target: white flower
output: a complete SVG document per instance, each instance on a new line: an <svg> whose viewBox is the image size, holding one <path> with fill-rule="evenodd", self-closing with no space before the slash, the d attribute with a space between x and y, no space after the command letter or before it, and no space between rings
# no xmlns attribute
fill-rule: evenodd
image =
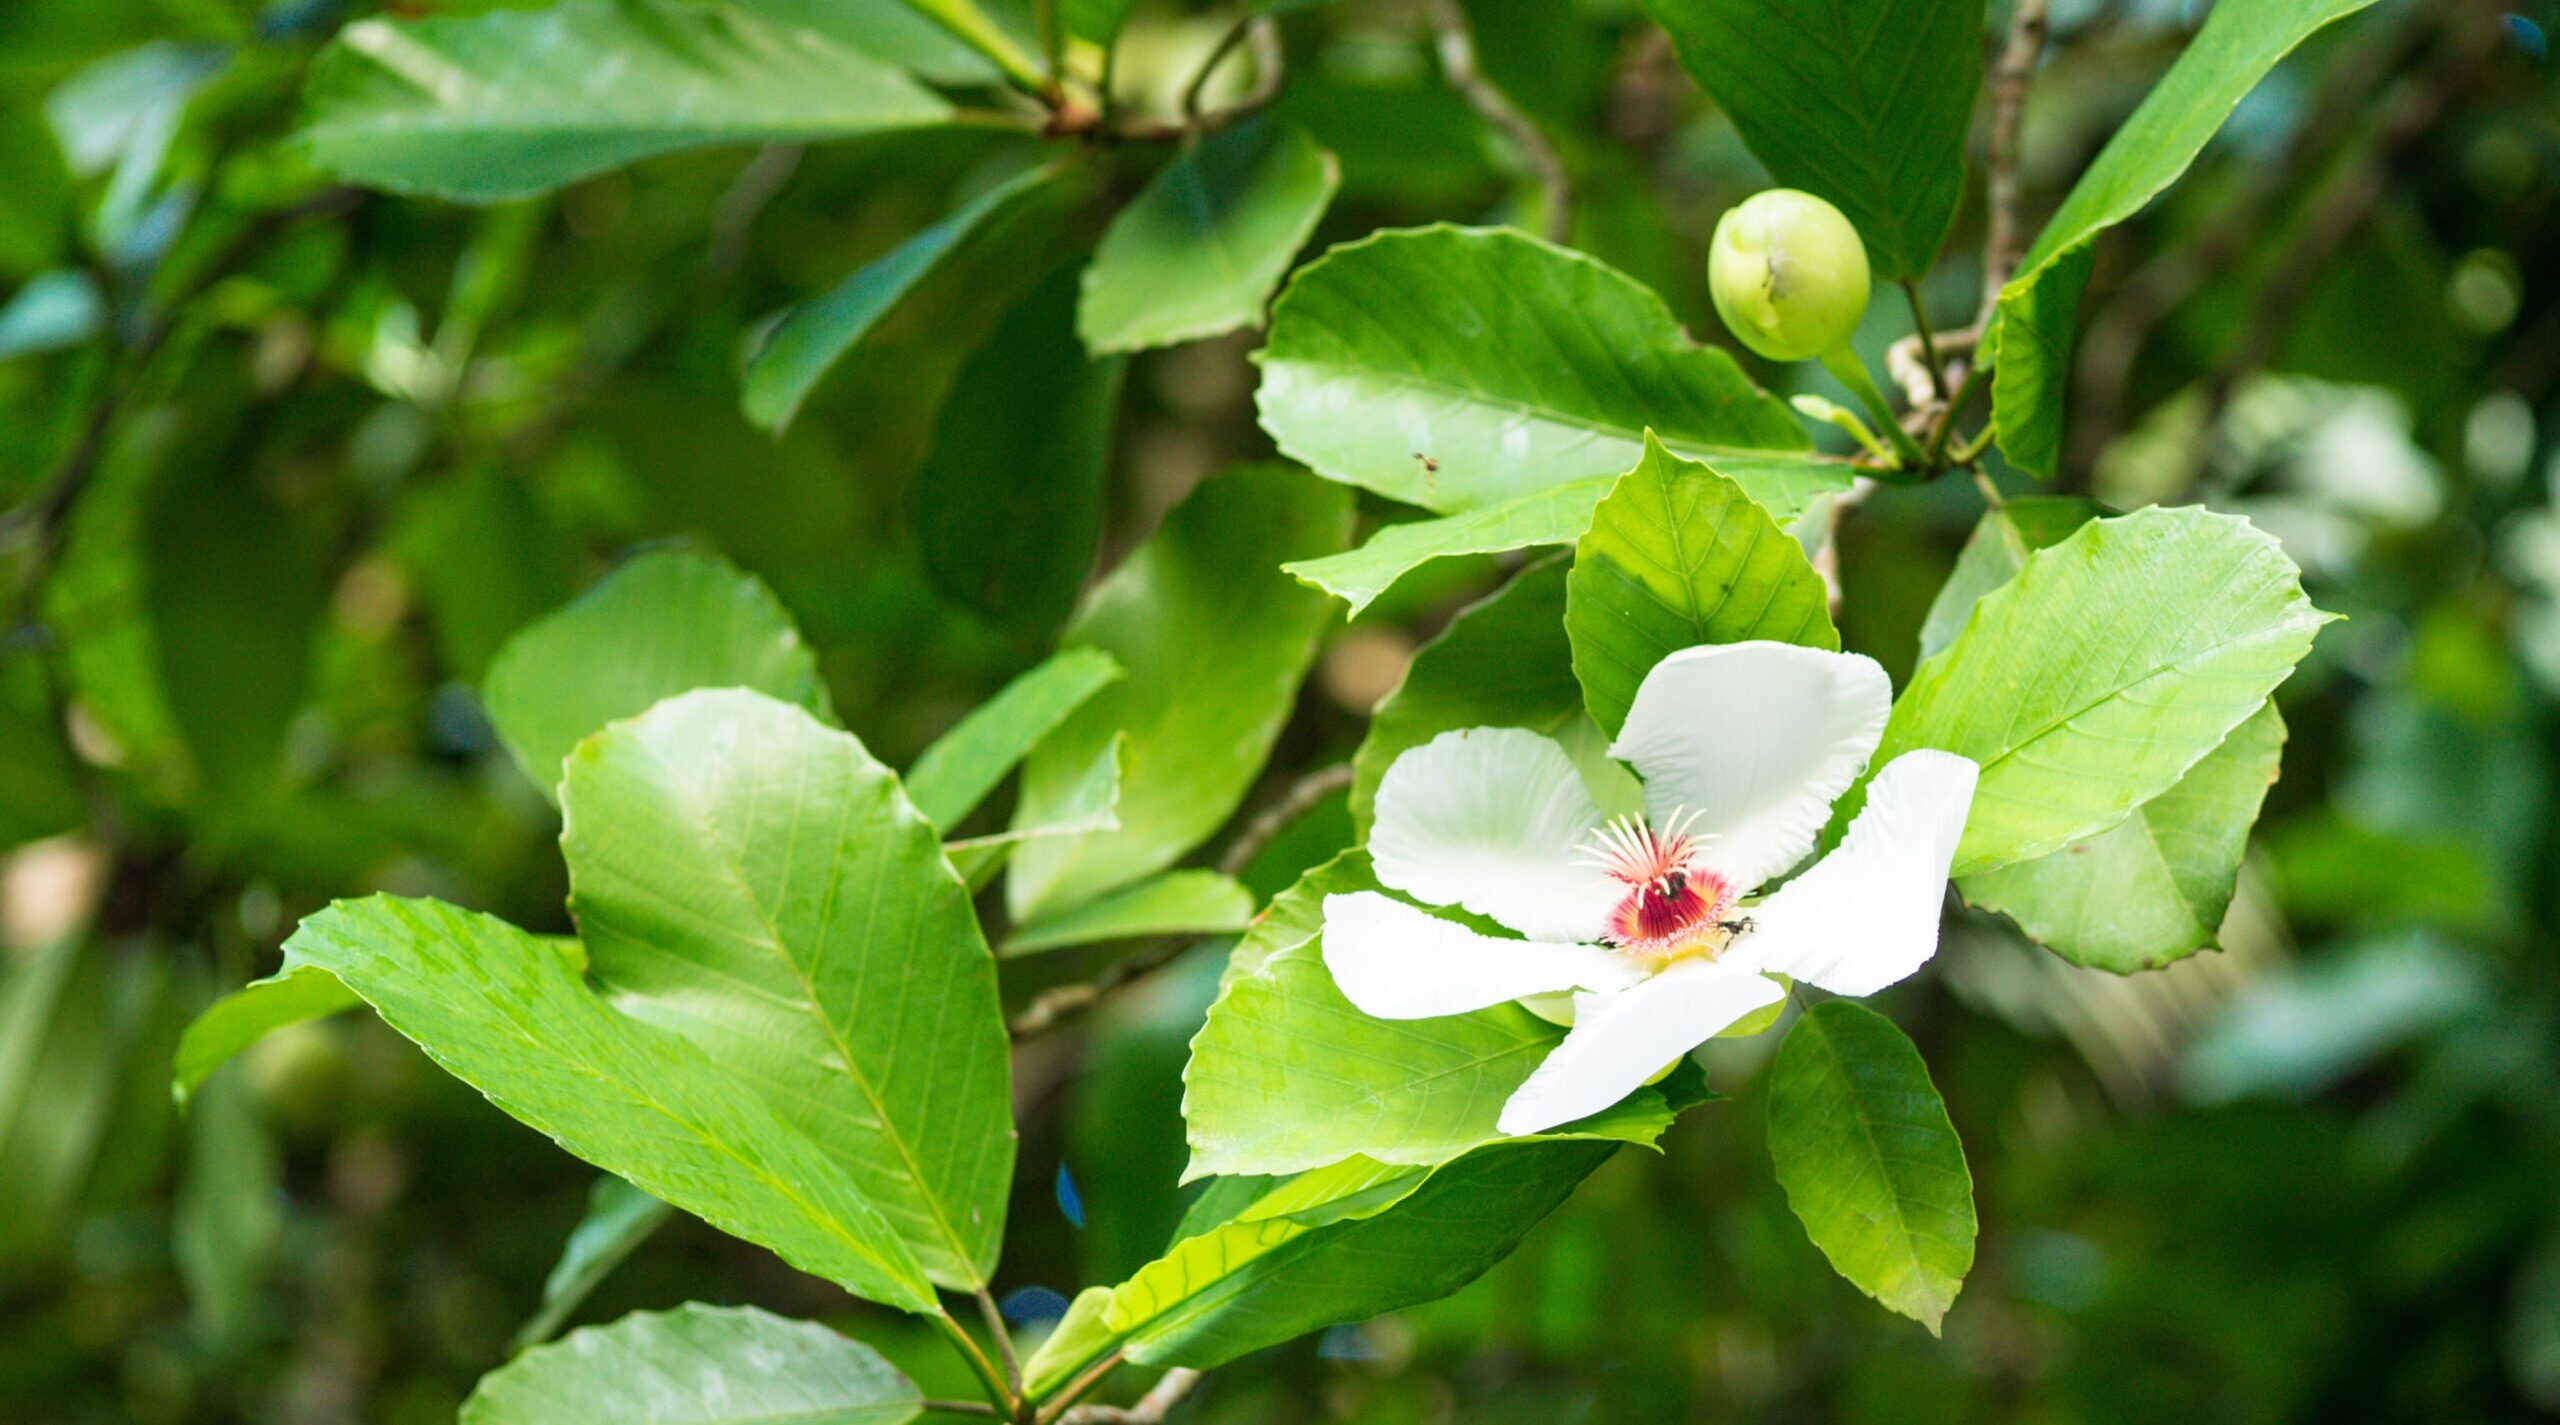
<svg viewBox="0 0 2560 1425"><path fill-rule="evenodd" d="M1871 659L1767 641L1683 649L1646 676L1611 753L1642 775L1648 818L1607 822L1562 747L1530 731L1483 728L1448 733L1399 757L1380 783L1369 847L1379 881L1429 904L1462 906L1527 938L1488 937L1375 891L1327 897L1322 953L1345 996L1366 1013L1386 1019L1428 1018L1569 991L1572 1030L1506 1104L1498 1123L1504 1134L1536 1133L1607 1108L1734 1022L1783 998L1775 972L1845 995L1867 995L1911 974L1935 952L1944 887L1977 781L1977 765L1949 752L1915 751L1896 758L1869 782L1866 802L1835 851L1761 901L1750 897L1811 852L1836 800L1859 777L1877 746L1891 705L1888 676Z"/></svg>

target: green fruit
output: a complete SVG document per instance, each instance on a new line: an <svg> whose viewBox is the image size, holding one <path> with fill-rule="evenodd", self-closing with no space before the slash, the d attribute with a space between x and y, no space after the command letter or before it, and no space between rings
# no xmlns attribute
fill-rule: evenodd
<svg viewBox="0 0 2560 1425"><path fill-rule="evenodd" d="M1800 191L1775 188L1756 195L1726 212L1715 230L1709 256L1710 288L1718 313L1740 341L1754 351L1773 360L1793 361L1814 357L1844 344L1863 316L1870 292L1870 268L1862 241L1848 220L1827 201Z"/></svg>

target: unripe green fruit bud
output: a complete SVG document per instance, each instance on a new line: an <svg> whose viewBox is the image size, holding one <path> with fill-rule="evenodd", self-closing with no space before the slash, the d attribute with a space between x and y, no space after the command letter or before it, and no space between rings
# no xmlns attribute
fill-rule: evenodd
<svg viewBox="0 0 2560 1425"><path fill-rule="evenodd" d="M1798 190L1774 189L1757 194L1724 214L1713 236L1709 258L1710 291L1719 314L1735 336L1756 353L1775 360L1792 361L1814 357L1844 344L1863 316L1870 292L1870 269L1862 241L1848 220L1829 202Z"/></svg>

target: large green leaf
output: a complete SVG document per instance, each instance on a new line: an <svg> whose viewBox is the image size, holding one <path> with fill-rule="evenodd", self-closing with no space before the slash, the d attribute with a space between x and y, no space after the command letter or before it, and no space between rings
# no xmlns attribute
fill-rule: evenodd
<svg viewBox="0 0 2560 1425"><path fill-rule="evenodd" d="M1079 1297L1069 1318L1025 1367L1031 1390L1051 1389L1115 1347L1140 1364L1211 1369L1252 1351L1337 1324L1364 1320L1454 1292L1501 1260L1615 1150L1614 1142L1523 1142L1490 1146L1436 1170L1394 1170L1355 1161L1323 1169L1275 1186L1228 1221L1179 1241L1161 1258L1116 1288L1094 1288Z"/></svg>
<svg viewBox="0 0 2560 1425"><path fill-rule="evenodd" d="M364 184L475 202L521 197L649 156L698 147L847 137L948 122L950 105L898 69L836 38L720 0L565 0L546 9L406 20L366 19L347 26L313 66L302 142L313 163Z"/></svg>
<svg viewBox="0 0 2560 1425"><path fill-rule="evenodd" d="M1636 462L1647 427L1677 453L1698 458L1739 451L1805 452L1810 443L1789 407L1751 384L1728 354L1693 343L1655 293L1598 261L1510 230L1439 227L1384 232L1334 249L1297 273L1275 307L1257 398L1262 423L1284 452L1325 476L1444 513L1484 508L1557 484L1622 472Z"/></svg>
<svg viewBox="0 0 2560 1425"><path fill-rule="evenodd" d="M1255 916L1254 896L1242 883L1212 870L1191 869L1169 872L1014 928L1004 941L1000 953L1007 958L1074 946L1165 935L1228 934L1244 930Z"/></svg>
<svg viewBox="0 0 2560 1425"><path fill-rule="evenodd" d="M1841 644L1829 617L1827 590L1798 545L1741 486L1709 467L1672 455L1647 431L1643 456L1596 508L1590 529L1578 541L1567 585L1566 626L1574 669L1592 715L1604 732L1616 735L1645 676L1663 657L1684 647L1767 639L1836 651Z"/></svg>
<svg viewBox="0 0 2560 1425"><path fill-rule="evenodd" d="M963 884L943 859L936 833L855 737L823 726L801 709L747 690L702 690L670 700L581 744L562 780L563 848L591 971L620 1011L687 1037L827 1153L880 1212L934 1282L967 1289L986 1282L1001 1240L1013 1154L1007 1049L991 960Z"/></svg>
<svg viewBox="0 0 2560 1425"><path fill-rule="evenodd" d="M1034 750L1025 765L1016 825L1044 822L1116 734L1127 732L1131 749L1116 833L1027 843L1015 854L1007 888L1009 909L1018 923L1059 910L1163 869L1215 831L1249 790L1288 715L1326 617L1326 601L1273 568L1278 561L1336 551L1348 539L1349 496L1283 466L1235 469L1206 481L1094 592L1067 631L1068 645L1097 648L1116 658L1128 675L1092 698Z"/></svg>
<svg viewBox="0 0 2560 1425"><path fill-rule="evenodd" d="M1567 563L1554 559L1526 570L1501 589L1461 611L1442 632L1418 651L1399 684L1378 706L1355 756L1350 802L1355 821L1365 832L1379 784L1396 757L1446 731L1483 726L1524 728L1560 740L1596 788L1617 784L1632 792L1633 779L1604 755L1607 739L1587 716L1565 629Z"/></svg>
<svg viewBox="0 0 2560 1425"><path fill-rule="evenodd" d="M483 1377L460 1411L459 1425L899 1425L923 1412L917 1387L870 1347L810 1322L789 1320L752 1308L689 1304L670 1311L634 1314L607 1325L583 1328L557 1344L538 1347Z"/></svg>
<svg viewBox="0 0 2560 1425"><path fill-rule="evenodd" d="M993 328L962 365L939 417L932 447L915 479L911 516L926 574L940 591L1000 627L1045 641L1067 616L1092 567L1102 525L1107 473L1125 363L1116 357L1089 361L1074 332L1075 280L1061 268Z"/></svg>
<svg viewBox="0 0 2560 1425"><path fill-rule="evenodd" d="M1679 60L1728 114L1753 153L1781 184L1821 195L1840 208L1862 235L1879 278L1894 280L1926 274L1954 215L1963 183L1966 137L1982 72L1983 0L1876 0L1804 4L1788 0L1643 0L1643 8L1670 34Z"/></svg>
<svg viewBox="0 0 2560 1425"><path fill-rule="evenodd" d="M578 742L610 722L638 714L664 698L701 687L745 687L793 702L823 716L833 716L814 661L789 614L760 581L712 556L672 550L644 554L623 565L572 604L518 632L492 659L482 693L491 721L527 775L548 795L555 795L563 761Z"/></svg>
<svg viewBox="0 0 2560 1425"><path fill-rule="evenodd" d="M1960 634L1979 599L2012 580L2032 553L2060 542L2089 521L2107 513L2097 502L2076 497L2017 498L1983 515L1927 613L1920 634L1920 657L1932 658Z"/></svg>
<svg viewBox="0 0 2560 1425"><path fill-rule="evenodd" d="M875 364L860 371L893 370L920 348L969 351L997 320L1088 238L1087 209L1096 190L1097 166L1070 157L1022 173L986 192L842 280L831 291L779 313L746 362L742 402L749 421L773 432L786 428L829 371L852 356L869 353Z"/></svg>
<svg viewBox="0 0 2560 1425"><path fill-rule="evenodd" d="M910 799L926 818L946 833L966 818L1035 747L1081 705L1122 674L1116 660L1096 648L1066 648L1018 677L931 744L912 765L904 779Z"/></svg>
<svg viewBox="0 0 2560 1425"><path fill-rule="evenodd" d="M1935 1334L1973 1262L1976 1230L1972 1182L1960 1143L1918 1051L1891 1021L1852 1000L1829 1000L1810 1009L1789 1031L1771 1068L1768 1088L1769 1144L1776 1176L1808 1234L1842 1276L1890 1309L1921 1322Z"/></svg>
<svg viewBox="0 0 2560 1425"><path fill-rule="evenodd" d="M2042 856L2109 826L2171 787L2265 702L2328 620L2301 592L2299 572L2274 539L2243 520L2191 508L2149 510L2088 523L2062 542L2031 556L2015 579L1977 602L1961 634L1915 672L1888 722L1875 765L1920 746L1946 749L1974 759L1982 771L1953 871L1959 877Z"/></svg>
<svg viewBox="0 0 2560 1425"><path fill-rule="evenodd" d="M1193 1157L1186 1176L1296 1173L1357 1155L1392 1164L1435 1166L1502 1137L1495 1125L1503 1105L1566 1031L1514 1005L1421 1020L1387 1022L1364 1014L1343 997L1322 960L1320 941L1323 897L1378 887L1363 853L1353 852L1320 867L1281 895L1239 947L1185 1066L1183 1110ZM1647 1087L1605 1112L1554 1134L1650 1141L1669 1123L1671 1110L1661 1091Z"/></svg>
<svg viewBox="0 0 2560 1425"><path fill-rule="evenodd" d="M1083 277L1077 327L1087 348L1098 354L1169 346L1260 324L1267 302L1339 187L1339 166L1333 155L1297 130L1256 118L1202 141L1167 163L1107 228Z"/></svg>
<svg viewBox="0 0 2560 1425"><path fill-rule="evenodd" d="M588 1210L565 1241L560 1258L546 1275L539 1308L514 1337L515 1350L547 1341L616 1267L675 1215L671 1207L619 1178L607 1174L599 1178L591 1192Z"/></svg>
<svg viewBox="0 0 2560 1425"><path fill-rule="evenodd" d="M1350 603L1348 615L1354 617L1411 570L1433 559L1468 554L1498 553L1577 540L1590 528L1594 509L1618 481L1615 475L1542 488L1509 500L1449 516L1386 526L1359 548L1334 556L1286 565L1287 572ZM1818 496L1848 488L1850 473L1844 465L1801 458L1758 456L1720 456L1714 468L1740 487L1781 525L1792 523Z"/></svg>
<svg viewBox="0 0 2560 1425"><path fill-rule="evenodd" d="M379 896L336 904L306 921L287 943L288 956L332 973L443 1067L567 1150L723 1230L770 1248L785 1260L868 1298L922 1314L937 1310L933 1288L899 1235L826 1149L791 1126L692 1041L617 1011L578 977L568 960L545 942L502 921L432 901Z"/></svg>
<svg viewBox="0 0 2560 1425"><path fill-rule="evenodd" d="M2101 232L2133 216L2182 175L2242 99L2285 55L2318 29L2368 6L2373 0L2220 0L2186 50L2086 170L2003 288L1988 341L1996 344L1992 403L2002 451L2019 468L2049 477L2059 464L2065 390L2078 302L2092 268L2093 245Z"/></svg>
<svg viewBox="0 0 2560 1425"><path fill-rule="evenodd" d="M2249 833L2279 766L2287 729L2271 702L2243 723L2173 786L2115 825L2045 856L1961 879L1959 888L1970 903L2007 914L2030 936L2074 963L2124 973L2155 968L2213 946L2232 897Z"/></svg>

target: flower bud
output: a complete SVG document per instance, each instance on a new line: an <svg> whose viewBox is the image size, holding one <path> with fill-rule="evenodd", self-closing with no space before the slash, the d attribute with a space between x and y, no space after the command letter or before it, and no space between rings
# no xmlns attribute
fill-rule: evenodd
<svg viewBox="0 0 2560 1425"><path fill-rule="evenodd" d="M1773 189L1759 193L1725 213L1714 232L1709 257L1710 288L1718 313L1738 339L1755 352L1777 361L1806 360L1843 344L1861 320L1870 293L1870 267L1860 236L1837 208L1820 198L1797 190Z"/></svg>

